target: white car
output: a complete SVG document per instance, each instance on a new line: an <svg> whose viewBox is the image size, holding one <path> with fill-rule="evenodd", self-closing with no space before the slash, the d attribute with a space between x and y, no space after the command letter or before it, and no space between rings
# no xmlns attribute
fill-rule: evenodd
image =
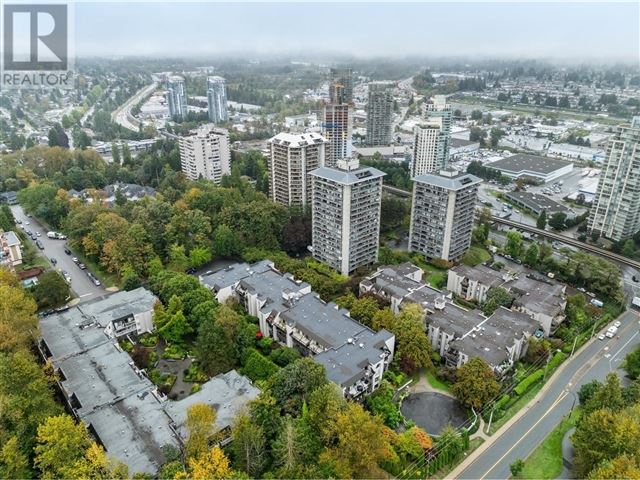
<svg viewBox="0 0 640 480"><path fill-rule="evenodd" d="M602 341L602 340L606 340L604 339L606 338L604 334L600 334L598 337L598 339Z"/></svg>
<svg viewBox="0 0 640 480"><path fill-rule="evenodd" d="M621 322L619 321L615 321L613 325L614 327L619 328L621 326Z"/></svg>
<svg viewBox="0 0 640 480"><path fill-rule="evenodd" d="M41 233L40 232L36 232L36 236L39 237L41 237Z"/></svg>
<svg viewBox="0 0 640 480"><path fill-rule="evenodd" d="M30 225L30 222L28 221L24 221L25 226L26 225Z"/></svg>

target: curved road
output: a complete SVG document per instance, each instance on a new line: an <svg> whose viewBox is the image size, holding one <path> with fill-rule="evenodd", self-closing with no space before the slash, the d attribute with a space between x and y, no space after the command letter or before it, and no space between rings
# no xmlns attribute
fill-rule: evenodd
<svg viewBox="0 0 640 480"><path fill-rule="evenodd" d="M134 118L131 114L131 109L146 96L152 93L158 86L158 82L153 82L153 83L141 89L124 103L124 104L112 113L112 121L130 130L137 132L139 127L139 121Z"/></svg>
<svg viewBox="0 0 640 480"><path fill-rule="evenodd" d="M577 403L577 393L582 385L595 379L603 380L610 371L617 371L624 378L624 371L617 369L625 355L640 344L640 315L635 311L627 311L619 318L622 323L617 338L600 341L596 337L584 346L558 370L535 399L524 408L519 418L515 417L478 449L464 462L450 474L451 478L470 479L507 479L511 477L510 466L515 460L527 458L571 410Z"/></svg>

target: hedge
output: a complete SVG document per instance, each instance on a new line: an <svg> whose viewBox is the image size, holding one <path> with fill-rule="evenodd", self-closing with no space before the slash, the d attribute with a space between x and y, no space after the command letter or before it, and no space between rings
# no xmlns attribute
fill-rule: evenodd
<svg viewBox="0 0 640 480"><path fill-rule="evenodd" d="M522 380L514 389L515 393L520 396L526 392L531 386L543 378L545 371L544 369L538 369L533 373Z"/></svg>
<svg viewBox="0 0 640 480"><path fill-rule="evenodd" d="M241 373L247 376L253 381L266 380L275 374L279 370L278 366L255 349L251 349Z"/></svg>
<svg viewBox="0 0 640 480"><path fill-rule="evenodd" d="M501 409L505 407L511 398L510 395L506 394L505 394L496 402L495 407L497 409Z"/></svg>
<svg viewBox="0 0 640 480"><path fill-rule="evenodd" d="M561 351L556 353L550 361L547 367L549 371L553 371L567 358L567 354Z"/></svg>

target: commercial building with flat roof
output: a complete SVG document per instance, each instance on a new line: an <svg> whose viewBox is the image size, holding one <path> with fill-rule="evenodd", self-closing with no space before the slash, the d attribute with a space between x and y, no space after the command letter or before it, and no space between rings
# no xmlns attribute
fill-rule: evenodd
<svg viewBox="0 0 640 480"><path fill-rule="evenodd" d="M503 196L516 206L529 210L536 215L539 215L542 211L546 211L547 215L551 215L555 213L562 213L569 214L570 212L569 208L542 194L523 191L515 191L511 192L506 192Z"/></svg>
<svg viewBox="0 0 640 480"><path fill-rule="evenodd" d="M481 182L479 178L469 174L464 174L451 170L444 170L437 174L426 174L417 176L413 180L412 206L409 239L409 250L423 254L428 259L438 258L454 261L459 259L468 249L470 245L478 187Z"/></svg>
<svg viewBox="0 0 640 480"><path fill-rule="evenodd" d="M360 167L357 159L345 159L338 162L336 168L322 167L310 173L313 177L312 228L312 253L314 258L330 266L347 277L359 267L376 263L379 249L380 215L382 192L382 177L386 174L372 167Z"/></svg>
<svg viewBox="0 0 640 480"><path fill-rule="evenodd" d="M484 165L487 167L497 170L506 176L514 179L526 177L538 180L542 182L547 183L571 172L573 168L573 163L561 159L525 154L518 154Z"/></svg>
<svg viewBox="0 0 640 480"><path fill-rule="evenodd" d="M270 151L268 159L269 181L269 195L272 200L283 205L303 207L311 204L312 194L312 181L311 172L316 169L325 165L325 151L328 141L319 134L315 133L298 134L282 132L270 139L268 143Z"/></svg>

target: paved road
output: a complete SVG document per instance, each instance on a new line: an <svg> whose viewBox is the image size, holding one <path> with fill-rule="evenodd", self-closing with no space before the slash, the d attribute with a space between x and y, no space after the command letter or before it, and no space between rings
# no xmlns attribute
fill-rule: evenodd
<svg viewBox="0 0 640 480"><path fill-rule="evenodd" d="M84 271L80 270L72 260L72 255L68 255L63 252L67 242L63 240L49 239L46 235L47 231L36 219L27 217L20 205L13 205L11 209L15 218L22 221L22 225L28 230L34 233L41 232L40 240L43 244L44 248L43 254L49 259L53 258L58 261L55 268L59 271L66 271L71 277L71 287L78 298L82 301L88 300L100 295L104 295L106 291L102 286L96 286ZM24 224L28 221L29 225Z"/></svg>
<svg viewBox="0 0 640 480"><path fill-rule="evenodd" d="M111 116L113 121L130 130L138 132L138 124L132 122L133 117L131 114L131 109L145 97L153 92L158 86L157 82L153 82L153 83L141 89L137 92L120 107L113 112Z"/></svg>
<svg viewBox="0 0 640 480"><path fill-rule="evenodd" d="M506 479L511 476L509 466L517 459L527 458L534 450L572 409L578 403L577 396L580 386L594 379L603 380L610 371L617 369L627 353L640 344L640 315L635 311L628 311L619 318L622 322L619 337L606 341L595 340L574 356L559 374L552 378L544 394L539 401L526 407L522 417L501 434L486 450L465 465L456 478L471 479ZM622 370L617 370L621 377L625 374Z"/></svg>

